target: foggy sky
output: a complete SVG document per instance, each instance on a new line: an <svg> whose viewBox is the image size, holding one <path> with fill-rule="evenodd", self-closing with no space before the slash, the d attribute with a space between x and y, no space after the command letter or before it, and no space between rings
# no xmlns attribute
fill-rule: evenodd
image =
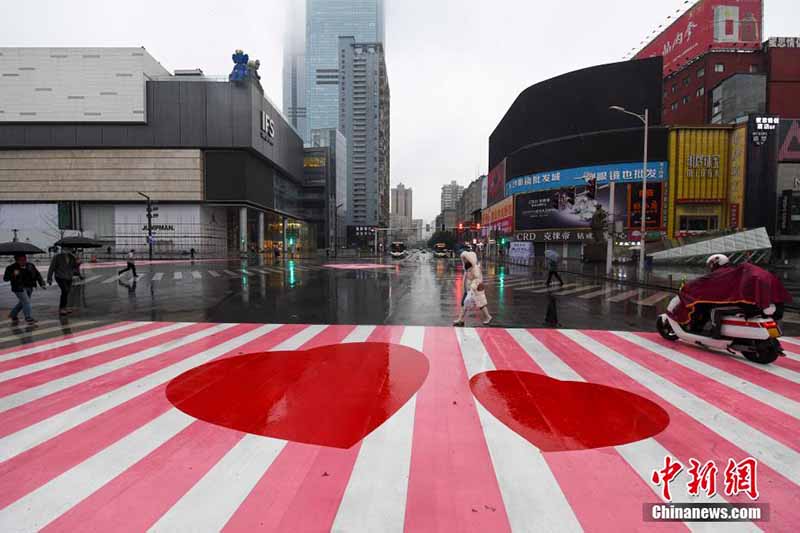
<svg viewBox="0 0 800 533"><path fill-rule="evenodd" d="M414 217L430 222L439 211L440 185L455 180L464 185L487 170L488 137L517 95L531 84L579 68L622 60L628 53L677 10L683 11L691 4L685 0L593 0L545 2L530 0L387 0L387 35L386 52L391 94L391 185L401 182L414 189ZM115 0L0 0L0 46L143 46L169 70L200 67L207 74L228 74L232 68L231 53L238 47L261 61L262 84L273 103L282 106L282 49L288 2L299 2L304 0L240 0L236 2L209 0L140 0L135 2ZM765 0L764 37L800 35L800 13L795 0Z"/></svg>

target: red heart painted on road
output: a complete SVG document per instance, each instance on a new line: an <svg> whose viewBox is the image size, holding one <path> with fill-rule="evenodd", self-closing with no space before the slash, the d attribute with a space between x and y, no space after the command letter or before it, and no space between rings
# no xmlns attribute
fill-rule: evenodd
<svg viewBox="0 0 800 533"><path fill-rule="evenodd" d="M349 448L373 431L405 404L424 382L429 369L428 359L420 351L394 344L365 342L324 346L304 351L268 352L249 354L213 361L190 370L174 378L167 386L166 394L170 402L183 412L201 420L244 432L298 442L340 448Z"/></svg>
<svg viewBox="0 0 800 533"><path fill-rule="evenodd" d="M623 390L607 386L583 382L561 381L539 374L506 370L483 372L472 377L470 383L472 392L485 408L510 428L543 451L548 452L578 450L620 445L638 441L659 434L669 423L669 416L665 410L650 400Z"/></svg>

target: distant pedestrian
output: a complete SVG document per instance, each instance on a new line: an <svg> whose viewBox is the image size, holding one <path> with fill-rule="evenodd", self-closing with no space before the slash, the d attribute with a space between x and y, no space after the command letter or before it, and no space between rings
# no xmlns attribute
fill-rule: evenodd
<svg viewBox="0 0 800 533"><path fill-rule="evenodd" d="M12 291L19 301L11 311L9 317L13 325L18 322L18 313L22 311L28 324L35 324L36 322L32 315L31 298L33 290L37 284L42 288L46 288L44 280L35 265L28 262L26 254L18 254L14 256L15 261L6 268L3 279L10 283Z"/></svg>
<svg viewBox="0 0 800 533"><path fill-rule="evenodd" d="M194 248L192 247L190 250L190 255L191 261L194 261L195 259L196 252Z"/></svg>
<svg viewBox="0 0 800 533"><path fill-rule="evenodd" d="M73 254L62 249L59 253L54 256L51 262L47 276L47 281L48 285L52 285L54 276L61 292L59 304L59 314L63 316L73 312L68 307L68 299L72 286L73 278L76 274L80 275L79 268L79 263Z"/></svg>
<svg viewBox="0 0 800 533"><path fill-rule="evenodd" d="M464 326L464 322L467 309L473 306L481 311L484 325L489 325L493 319L487 308L488 303L485 294L481 269L476 253L469 251L463 251L460 256L464 269L463 281L464 285L464 293L462 297L461 309L458 319L454 322L454 326L460 327Z"/></svg>
<svg viewBox="0 0 800 533"><path fill-rule="evenodd" d="M111 257L112 253L112 248L113 247L109 246L107 248L107 254L109 258Z"/></svg>
<svg viewBox="0 0 800 533"><path fill-rule="evenodd" d="M555 251L551 250L547 250L545 253L546 262L548 271L548 275L546 283L546 286L550 287L549 286L553 277L557 278L557 279L561 286L565 285L557 270L560 259L560 257Z"/></svg>
<svg viewBox="0 0 800 533"><path fill-rule="evenodd" d="M134 261L135 261L135 252L132 248L127 255L127 265L125 269L119 271L118 275L122 275L124 273L128 271L132 271L132 275L135 280L138 277Z"/></svg>

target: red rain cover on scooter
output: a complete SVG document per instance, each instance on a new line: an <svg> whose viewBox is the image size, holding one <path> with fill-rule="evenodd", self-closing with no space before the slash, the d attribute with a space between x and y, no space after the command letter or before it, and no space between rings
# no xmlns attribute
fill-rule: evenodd
<svg viewBox="0 0 800 533"><path fill-rule="evenodd" d="M792 298L779 279L771 273L750 263L744 263L737 266L724 266L702 277L685 284L679 294L680 304L670 313L670 317L682 324L688 323L696 304L730 305L735 304L751 304L763 309L772 304L790 303Z"/></svg>

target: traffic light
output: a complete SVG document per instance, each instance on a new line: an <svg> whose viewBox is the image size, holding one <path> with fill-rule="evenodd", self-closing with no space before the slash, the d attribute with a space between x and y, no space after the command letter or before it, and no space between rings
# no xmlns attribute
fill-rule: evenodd
<svg viewBox="0 0 800 533"><path fill-rule="evenodd" d="M479 223L477 223L476 228L478 230L482 229L481 228L481 224Z"/></svg>
<svg viewBox="0 0 800 533"><path fill-rule="evenodd" d="M154 205L153 204L152 202L148 201L146 210L148 219L149 218L158 218L158 210L159 210L158 206Z"/></svg>
<svg viewBox="0 0 800 533"><path fill-rule="evenodd" d="M505 246L506 242L506 241L505 237L504 237L500 239L500 242L501 246Z"/></svg>
<svg viewBox="0 0 800 533"><path fill-rule="evenodd" d="M463 223L459 223L458 225L458 229L459 231L463 230Z"/></svg>
<svg viewBox="0 0 800 533"><path fill-rule="evenodd" d="M430 224L426 224L426 233L429 233L431 229Z"/></svg>
<svg viewBox="0 0 800 533"><path fill-rule="evenodd" d="M594 199L596 195L596 189L597 185L596 180L595 178L591 178L587 180L587 194L590 199Z"/></svg>
<svg viewBox="0 0 800 533"><path fill-rule="evenodd" d="M295 245L294 244L294 238L292 237L291 236L288 240L288 244L291 246Z"/></svg>

